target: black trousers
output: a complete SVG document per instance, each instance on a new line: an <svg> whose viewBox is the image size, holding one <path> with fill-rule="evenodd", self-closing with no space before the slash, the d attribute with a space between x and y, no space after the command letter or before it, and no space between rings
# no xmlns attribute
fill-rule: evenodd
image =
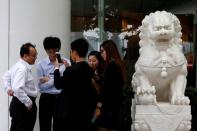
<svg viewBox="0 0 197 131"><path fill-rule="evenodd" d="M93 125L85 125L87 126L80 124L82 123L76 122L71 122L72 120L69 121L69 118L68 120L62 119L63 120L59 119L58 121L59 121L55 127L54 131L96 131L96 129L94 129ZM81 122L83 122L82 120Z"/></svg>
<svg viewBox="0 0 197 131"><path fill-rule="evenodd" d="M77 106L79 105L74 102L75 103L74 105L76 106L73 106L73 102L64 92L64 90L62 90L62 92L58 95L56 103L56 108L55 115L54 130L52 131L95 131L91 122L92 115L91 118L88 118L86 117L90 115L85 115L89 109L87 106Z"/></svg>
<svg viewBox="0 0 197 131"><path fill-rule="evenodd" d="M55 123L54 125L55 121L55 115L56 101L58 94L56 95L57 94L52 94L42 93L40 97L39 104L39 119L40 127L40 131L51 131L52 124L53 122L53 130L55 125Z"/></svg>
<svg viewBox="0 0 197 131"><path fill-rule="evenodd" d="M31 110L27 110L29 109L20 101L19 101L17 97L14 96L12 99L12 100L10 104L10 115L12 119L11 122L11 126L10 131L33 131L36 119L37 109L37 107L35 103L35 98L31 97L29 98L32 100L33 104Z"/></svg>

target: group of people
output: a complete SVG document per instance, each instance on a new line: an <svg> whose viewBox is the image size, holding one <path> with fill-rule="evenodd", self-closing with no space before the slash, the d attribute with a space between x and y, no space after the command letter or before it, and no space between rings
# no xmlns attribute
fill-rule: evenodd
<svg viewBox="0 0 197 131"><path fill-rule="evenodd" d="M111 40L104 41L100 46L100 51L92 51L88 54L88 43L85 39L81 38L71 42L70 59L62 57L60 62L58 61L56 53L61 49L61 42L59 38L55 37L46 37L43 42L43 45L48 57L42 60L37 63L37 78L33 77L31 69L37 57L37 52L35 46L30 43L23 44L20 49L20 60L7 71L2 77L5 90L9 96L13 96L10 106L11 126L9 131L33 131L36 119L37 109L35 101L38 93L38 88L41 95L39 101L39 119L40 131L83 131L81 130L90 131L119 131L120 127L120 113L122 101L122 89L126 81L126 77L125 68L115 43ZM88 55L86 60L87 53Z"/></svg>

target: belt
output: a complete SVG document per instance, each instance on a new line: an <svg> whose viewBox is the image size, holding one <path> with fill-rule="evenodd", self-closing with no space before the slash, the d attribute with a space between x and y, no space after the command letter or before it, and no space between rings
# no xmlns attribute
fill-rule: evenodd
<svg viewBox="0 0 197 131"><path fill-rule="evenodd" d="M36 98L31 96L27 96L33 101L31 102L35 102ZM21 101L15 96L12 97L16 99L19 101Z"/></svg>
<svg viewBox="0 0 197 131"><path fill-rule="evenodd" d="M51 94L45 93L41 93L41 96L50 97L58 97L60 95L58 94Z"/></svg>
<svg viewBox="0 0 197 131"><path fill-rule="evenodd" d="M37 97L28 96L34 103L36 99L36 98Z"/></svg>

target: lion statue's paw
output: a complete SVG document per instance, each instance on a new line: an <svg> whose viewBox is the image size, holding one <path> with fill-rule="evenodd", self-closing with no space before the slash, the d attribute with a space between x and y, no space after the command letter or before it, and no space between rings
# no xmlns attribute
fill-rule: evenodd
<svg viewBox="0 0 197 131"><path fill-rule="evenodd" d="M155 87L154 86L147 88L143 88L139 87L137 88L136 97L136 103L139 104L149 105L150 104L156 104L156 100L155 89Z"/></svg>
<svg viewBox="0 0 197 131"><path fill-rule="evenodd" d="M173 96L171 99L171 104L178 105L189 105L190 103L190 102L189 98L185 96L181 97L177 96Z"/></svg>
<svg viewBox="0 0 197 131"><path fill-rule="evenodd" d="M156 91L154 86L150 86L152 87L137 87L137 92L136 90L137 95L144 94L155 94Z"/></svg>

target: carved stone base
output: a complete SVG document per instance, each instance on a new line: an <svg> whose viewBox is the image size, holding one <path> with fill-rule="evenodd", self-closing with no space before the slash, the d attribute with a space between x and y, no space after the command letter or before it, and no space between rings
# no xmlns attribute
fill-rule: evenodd
<svg viewBox="0 0 197 131"><path fill-rule="evenodd" d="M133 104L132 107L132 116L133 122L132 127L132 131L189 131L191 128L191 107L187 105L172 105L168 103L159 103L156 105L137 105ZM135 103L134 101L133 99L133 103Z"/></svg>

